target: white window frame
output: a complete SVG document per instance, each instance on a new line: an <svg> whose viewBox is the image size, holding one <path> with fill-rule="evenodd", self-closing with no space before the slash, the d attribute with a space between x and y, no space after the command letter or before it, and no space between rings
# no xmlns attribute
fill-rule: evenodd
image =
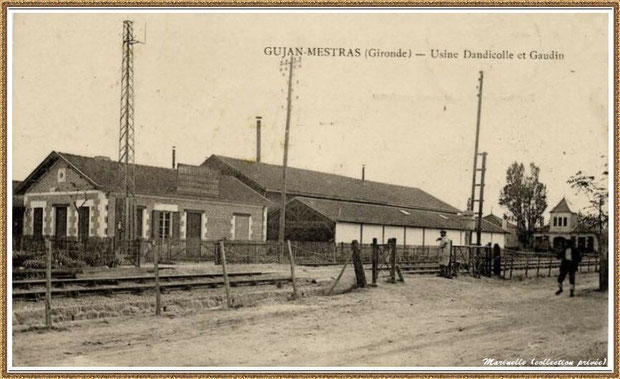
<svg viewBox="0 0 620 379"><path fill-rule="evenodd" d="M158 238L161 239L172 239L173 222L173 218L172 216L173 212L169 211L160 211L159 219L159 223ZM165 225L166 221L169 222L167 226ZM167 233L164 232L165 229L167 229Z"/></svg>

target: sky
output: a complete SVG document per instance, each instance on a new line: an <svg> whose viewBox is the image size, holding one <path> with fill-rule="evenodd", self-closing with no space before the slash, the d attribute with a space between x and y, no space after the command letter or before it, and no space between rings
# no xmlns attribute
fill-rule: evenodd
<svg viewBox="0 0 620 379"><path fill-rule="evenodd" d="M251 14L132 14L19 14L14 17L13 60L12 179L22 180L52 151L118 158L122 29L122 20L133 19L136 38L147 43L134 45L136 163L170 167L173 144L180 163L200 165L210 154L255 159L255 116L263 116L262 162L281 164L286 113L286 78L279 70L282 57L265 54L272 47L332 48L360 49L360 57L303 56L301 67L294 72L289 161L290 166L358 177L364 164L368 180L418 187L463 210L470 195L476 120L479 71L484 71L479 150L488 152L484 213L504 214L498 202L508 166L514 161L540 166L540 180L547 185L549 210L565 196L577 211L586 204L585 197L570 189L566 179L581 170L598 176L608 158L608 20L606 14ZM495 52L509 51L516 55L512 60L463 58L464 49L482 53L488 49ZM407 52L412 58L365 58L367 49ZM530 51L563 53L562 60L533 60ZM459 52L459 59L431 58L431 50ZM515 59L518 53L525 53L528 59Z"/></svg>

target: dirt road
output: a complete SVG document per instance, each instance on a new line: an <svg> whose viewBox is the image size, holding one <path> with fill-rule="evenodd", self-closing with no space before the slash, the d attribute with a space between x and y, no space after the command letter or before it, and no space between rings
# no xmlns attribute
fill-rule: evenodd
<svg viewBox="0 0 620 379"><path fill-rule="evenodd" d="M553 277L518 281L505 281L464 277L453 280L424 276L407 277L406 284L382 284L378 287L329 297L317 296L284 303L265 303L255 307L226 310L206 310L182 316L172 314L159 318L152 316L74 322L66 324L66 328L54 331L14 332L14 366L238 366L251 367L264 366L481 366L484 358L501 360L524 359L528 366L532 358L545 359L581 360L603 358L607 348L607 295L596 292L597 274L579 275L579 287L575 298L554 295L555 285Z"/></svg>

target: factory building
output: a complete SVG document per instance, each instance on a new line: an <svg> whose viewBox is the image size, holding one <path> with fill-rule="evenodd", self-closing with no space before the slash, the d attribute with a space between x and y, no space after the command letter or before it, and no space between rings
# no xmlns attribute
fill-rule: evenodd
<svg viewBox="0 0 620 379"><path fill-rule="evenodd" d="M399 244L422 246L435 245L441 229L445 230L455 244L464 245L468 243L467 236L474 227L472 219L463 215L461 211L420 189L365 180L297 168L289 167L287 171L287 202L285 238L293 240L343 242L351 242L354 238L365 244L376 238L381 243L395 237ZM213 155L204 162L202 166L218 171L223 175L232 175L273 202L268 215L268 239L278 239L279 204L282 190L282 166ZM504 247L506 233L501 227L483 219L481 241L484 245L491 243Z"/></svg>

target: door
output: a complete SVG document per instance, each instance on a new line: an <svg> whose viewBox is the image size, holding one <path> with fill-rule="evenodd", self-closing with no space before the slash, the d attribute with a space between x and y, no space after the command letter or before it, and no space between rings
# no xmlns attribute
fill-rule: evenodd
<svg viewBox="0 0 620 379"><path fill-rule="evenodd" d="M186 216L187 226L186 241L187 247L187 256L193 257L200 256L201 248L201 219L202 214L197 212L187 212Z"/></svg>
<svg viewBox="0 0 620 379"><path fill-rule="evenodd" d="M42 238L43 234L43 208L34 208L33 213L34 211L33 218L33 236L36 238Z"/></svg>
<svg viewBox="0 0 620 379"><path fill-rule="evenodd" d="M78 233L79 241L85 241L88 239L89 235L90 207L80 207L78 213Z"/></svg>
<svg viewBox="0 0 620 379"><path fill-rule="evenodd" d="M55 221L55 238L60 239L67 237L67 206L56 206L55 209L56 214Z"/></svg>
<svg viewBox="0 0 620 379"><path fill-rule="evenodd" d="M138 239L142 239L143 237L143 214L145 210L145 208L137 208L136 213L136 238Z"/></svg>

